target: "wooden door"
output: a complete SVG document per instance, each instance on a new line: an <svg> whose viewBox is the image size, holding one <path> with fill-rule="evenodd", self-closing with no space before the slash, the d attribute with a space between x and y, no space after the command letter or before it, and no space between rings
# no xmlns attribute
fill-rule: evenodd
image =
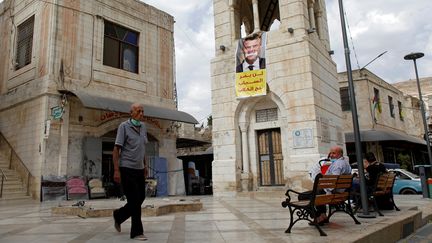
<svg viewBox="0 0 432 243"><path fill-rule="evenodd" d="M259 157L260 179L261 186L275 186L284 185L283 166L283 161L280 130L278 127L278 129L262 130L257 132L258 137Z"/></svg>

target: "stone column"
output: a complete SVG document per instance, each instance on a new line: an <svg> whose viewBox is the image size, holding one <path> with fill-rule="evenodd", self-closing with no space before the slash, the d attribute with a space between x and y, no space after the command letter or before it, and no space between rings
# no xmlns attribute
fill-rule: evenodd
<svg viewBox="0 0 432 243"><path fill-rule="evenodd" d="M247 135L249 123L247 122L241 122L239 125L241 133L242 141L242 159L243 169L241 175L241 181L242 191L249 191L250 180L250 176L249 172L250 172L249 160L249 156L248 135Z"/></svg>
<svg viewBox="0 0 432 243"><path fill-rule="evenodd" d="M254 32L256 32L260 30L259 14L258 5L258 0L254 0L252 1L253 7L254 24Z"/></svg>
<svg viewBox="0 0 432 243"><path fill-rule="evenodd" d="M231 39L232 43L235 43L236 41L240 36L240 31L236 29L239 28L239 24L238 8L237 1L233 0L230 0L229 3L229 8L231 23Z"/></svg>
<svg viewBox="0 0 432 243"><path fill-rule="evenodd" d="M311 30L315 28L316 28L314 13L314 9L313 5L314 5L312 1L312 3L310 2L308 7L309 11L307 12L309 12L309 16L310 28Z"/></svg>

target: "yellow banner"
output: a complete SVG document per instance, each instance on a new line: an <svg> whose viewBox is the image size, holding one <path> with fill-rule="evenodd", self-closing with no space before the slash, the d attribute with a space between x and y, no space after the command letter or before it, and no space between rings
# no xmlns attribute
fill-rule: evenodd
<svg viewBox="0 0 432 243"><path fill-rule="evenodd" d="M236 73L236 94L237 98L243 98L247 97L256 96L266 95L266 69L258 69L260 70L255 70L238 73Z"/></svg>

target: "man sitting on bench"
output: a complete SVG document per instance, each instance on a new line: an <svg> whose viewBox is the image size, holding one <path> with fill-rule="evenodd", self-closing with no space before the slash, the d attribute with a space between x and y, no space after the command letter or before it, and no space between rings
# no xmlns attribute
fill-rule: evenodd
<svg viewBox="0 0 432 243"><path fill-rule="evenodd" d="M378 162L373 152L367 152L365 155L364 165L365 175L365 181L367 188L367 192L370 193L374 187L378 178L380 174L388 172L387 171L387 170L383 163ZM360 191L359 178L354 178L353 183L352 190L359 193Z"/></svg>
<svg viewBox="0 0 432 243"><path fill-rule="evenodd" d="M343 151L342 147L338 146L333 146L330 150L329 157L331 161L331 164L325 174L328 175L347 175L351 174L351 167L347 159L345 159L343 155ZM328 222L328 220L326 214L326 206L324 205L322 206L318 206L316 207L317 213L316 222L314 222L314 223L322 225L324 223ZM324 192L327 193L331 193L329 192Z"/></svg>

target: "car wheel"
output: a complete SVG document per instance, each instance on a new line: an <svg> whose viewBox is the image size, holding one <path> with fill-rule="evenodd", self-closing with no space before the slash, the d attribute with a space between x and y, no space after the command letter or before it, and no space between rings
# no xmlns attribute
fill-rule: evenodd
<svg viewBox="0 0 432 243"><path fill-rule="evenodd" d="M414 190L409 188L404 188L406 189L402 189L400 192L400 194L416 194L418 193Z"/></svg>

